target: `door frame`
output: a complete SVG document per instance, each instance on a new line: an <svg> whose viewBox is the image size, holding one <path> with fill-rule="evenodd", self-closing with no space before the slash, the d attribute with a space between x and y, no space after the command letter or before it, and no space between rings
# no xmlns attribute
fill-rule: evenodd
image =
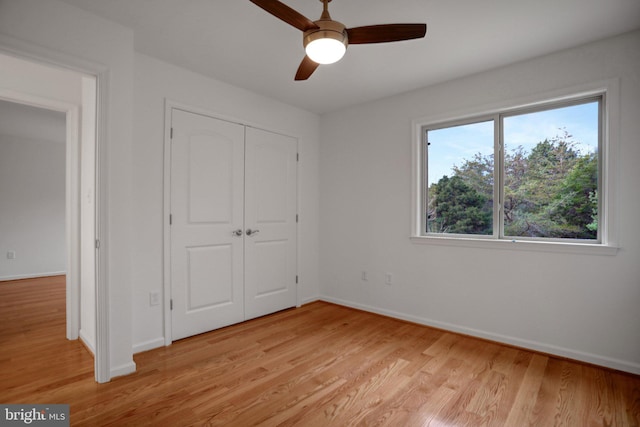
<svg viewBox="0 0 640 427"><path fill-rule="evenodd" d="M95 253L96 319L96 336L94 360L94 377L98 383L110 382L111 374L109 335L109 295L107 271L108 263L108 251L103 249L107 246L108 226L107 179L108 175L107 158L108 100L106 96L109 92L109 68L103 65L8 36L0 34L0 53L37 63L92 76L96 78L96 127L95 150L95 242L101 242ZM79 282L79 262L66 273L74 275L73 286L67 287L67 291L72 293L71 297L67 294L67 322L67 336L78 336L80 315ZM67 140L70 132L75 133L75 141L72 141L73 150L67 149L67 162L72 157L76 178L79 178L79 117L79 109L75 112L65 103L58 103L58 108L63 108L67 113ZM5 99L21 103L44 102L47 106L48 99L8 90L3 93ZM67 200L72 206L79 226L80 211L79 206L79 192L73 191L74 200ZM71 130L68 120L75 121L75 125ZM79 241L75 253L79 254ZM67 223L71 219L67 211ZM78 231L73 237L78 237ZM70 334L69 328L73 329Z"/></svg>
<svg viewBox="0 0 640 427"><path fill-rule="evenodd" d="M171 281L171 231L170 227L171 201L171 139L172 113L173 109L229 122L248 127L251 127L294 138L299 141L297 137L234 117L224 115L202 108L196 107L165 98L164 137L163 209L163 264L164 336L165 346L172 345ZM299 277L300 242L299 221L296 225L296 269ZM299 169L299 162L296 162L296 211L299 211L300 202ZM296 290L296 307L301 307L301 302L299 288L301 281L299 280Z"/></svg>

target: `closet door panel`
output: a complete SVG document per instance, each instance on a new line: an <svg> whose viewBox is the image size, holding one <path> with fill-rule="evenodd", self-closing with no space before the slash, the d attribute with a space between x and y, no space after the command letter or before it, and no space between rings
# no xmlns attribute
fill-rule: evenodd
<svg viewBox="0 0 640 427"><path fill-rule="evenodd" d="M173 137L171 143L171 257L172 339L175 340L208 331L244 320L244 294L243 290L244 274L243 234L237 235L236 230L243 231L244 203L244 126L174 109L172 113Z"/></svg>
<svg viewBox="0 0 640 427"><path fill-rule="evenodd" d="M297 266L297 226L296 222L297 206L297 139L253 128L247 128L246 137L245 186L245 318L253 318L294 306L297 302L296 276Z"/></svg>

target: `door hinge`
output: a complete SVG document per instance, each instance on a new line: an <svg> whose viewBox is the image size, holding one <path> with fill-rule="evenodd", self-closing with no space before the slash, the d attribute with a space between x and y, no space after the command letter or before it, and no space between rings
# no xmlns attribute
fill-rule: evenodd
<svg viewBox="0 0 640 427"><path fill-rule="evenodd" d="M296 153L296 160L299 161L300 157L299 153Z"/></svg>
<svg viewBox="0 0 640 427"><path fill-rule="evenodd" d="M296 278L295 281L297 285L299 283L299 279L298 275L296 275Z"/></svg>
<svg viewBox="0 0 640 427"><path fill-rule="evenodd" d="M172 214L170 214L169 217L169 225L172 225Z"/></svg>
<svg viewBox="0 0 640 427"><path fill-rule="evenodd" d="M98 249L100 248L100 240L96 239L95 242L95 248Z"/></svg>
<svg viewBox="0 0 640 427"><path fill-rule="evenodd" d="M170 310L173 310L173 301L174 300L170 299Z"/></svg>
<svg viewBox="0 0 640 427"><path fill-rule="evenodd" d="M296 214L296 223L300 222L299 221L299 216L300 215Z"/></svg>
<svg viewBox="0 0 640 427"><path fill-rule="evenodd" d="M173 139L173 133L174 135L173 131L173 127L171 127L170 130L170 139Z"/></svg>

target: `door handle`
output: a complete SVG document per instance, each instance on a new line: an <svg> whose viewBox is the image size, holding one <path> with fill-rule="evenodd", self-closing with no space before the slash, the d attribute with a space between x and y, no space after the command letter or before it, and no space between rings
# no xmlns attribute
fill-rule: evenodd
<svg viewBox="0 0 640 427"><path fill-rule="evenodd" d="M235 230L231 233L235 236L242 236L242 229L238 229L236 230Z"/></svg>
<svg viewBox="0 0 640 427"><path fill-rule="evenodd" d="M249 236L251 236L255 234L259 233L260 230L256 230L248 229L246 231L246 235Z"/></svg>

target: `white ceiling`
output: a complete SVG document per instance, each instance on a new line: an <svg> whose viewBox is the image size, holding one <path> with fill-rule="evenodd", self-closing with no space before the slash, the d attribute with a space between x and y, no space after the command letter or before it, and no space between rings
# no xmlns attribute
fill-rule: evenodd
<svg viewBox="0 0 640 427"><path fill-rule="evenodd" d="M427 38L396 43L350 46L343 60L333 65L321 66L308 81L294 82L294 74L304 54L301 32L267 13L247 0L63 0L134 30L137 51L313 112L321 113L404 92L619 34L640 28L640 0L628 0L333 0L329 6L332 17L349 27L389 23L428 23ZM319 0L284 0L283 2L314 21L319 18L323 6Z"/></svg>

